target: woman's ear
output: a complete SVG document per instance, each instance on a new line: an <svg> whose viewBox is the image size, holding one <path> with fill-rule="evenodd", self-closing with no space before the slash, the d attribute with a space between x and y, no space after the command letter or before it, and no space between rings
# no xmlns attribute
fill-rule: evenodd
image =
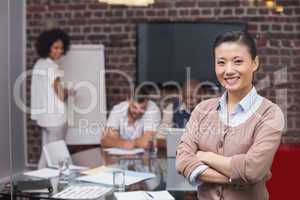
<svg viewBox="0 0 300 200"><path fill-rule="evenodd" d="M259 66L259 59L257 55L254 60L253 67L253 72L257 71L257 70Z"/></svg>

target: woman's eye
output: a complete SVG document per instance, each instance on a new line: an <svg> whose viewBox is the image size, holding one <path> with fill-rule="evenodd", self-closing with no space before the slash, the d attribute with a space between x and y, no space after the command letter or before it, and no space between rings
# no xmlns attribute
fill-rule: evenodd
<svg viewBox="0 0 300 200"><path fill-rule="evenodd" d="M243 60L238 60L234 61L235 64L239 65L243 63Z"/></svg>
<svg viewBox="0 0 300 200"><path fill-rule="evenodd" d="M226 63L223 61L218 61L217 64L220 65L224 65Z"/></svg>

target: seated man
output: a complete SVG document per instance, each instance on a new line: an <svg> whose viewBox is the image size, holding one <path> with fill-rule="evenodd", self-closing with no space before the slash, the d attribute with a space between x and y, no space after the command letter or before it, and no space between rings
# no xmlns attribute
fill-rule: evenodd
<svg viewBox="0 0 300 200"><path fill-rule="evenodd" d="M125 101L118 104L114 106L109 116L107 123L101 142L102 147L116 147L129 149L136 148L148 148L149 142L156 133L160 123L161 115L160 111L158 107L153 101L149 100L149 93L146 87L140 87L135 93L133 97L131 97L129 101Z"/></svg>
<svg viewBox="0 0 300 200"><path fill-rule="evenodd" d="M200 95L201 85L199 81L197 80L189 80L184 83L181 93L181 99L179 98L175 98L172 100L173 102L167 105L163 112L162 127L167 128L185 128L185 126L190 117L191 113L196 106L200 101Z"/></svg>

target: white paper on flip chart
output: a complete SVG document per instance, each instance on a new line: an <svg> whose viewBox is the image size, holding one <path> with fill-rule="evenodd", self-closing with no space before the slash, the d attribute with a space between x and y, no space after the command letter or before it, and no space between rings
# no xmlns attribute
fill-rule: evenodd
<svg viewBox="0 0 300 200"><path fill-rule="evenodd" d="M50 179L48 178L58 177L59 175L59 170L55 169L45 168L41 169L27 172L24 173L24 175L36 177Z"/></svg>
<svg viewBox="0 0 300 200"><path fill-rule="evenodd" d="M144 149L142 148L137 148L129 150L128 149L118 148L107 148L103 150L106 151L110 154L117 155L133 155L141 153L144 153Z"/></svg>
<svg viewBox="0 0 300 200"><path fill-rule="evenodd" d="M175 200L173 196L167 191L134 191L132 192L118 192L114 193L115 196L117 200L133 200L131 199L138 200Z"/></svg>

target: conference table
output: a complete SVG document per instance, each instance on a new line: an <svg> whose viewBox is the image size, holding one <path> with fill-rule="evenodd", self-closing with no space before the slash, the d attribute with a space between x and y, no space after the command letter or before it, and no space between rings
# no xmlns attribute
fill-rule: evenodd
<svg viewBox="0 0 300 200"><path fill-rule="evenodd" d="M156 174L155 178L150 179L136 183L126 187L126 191L131 191L144 190L148 191L167 190L177 199L182 199L186 200L191 199L195 199L196 195L196 187L190 185L187 180L178 174L177 174L175 166L175 158L167 158L165 152L159 152L155 155L151 155L146 152L142 154L130 155L111 155L99 147L78 152L72 155L73 164L90 168L90 169L102 166L118 168L126 170L131 170L141 172L148 172ZM58 182L58 178L51 179L53 190L52 194L34 194L22 193L14 194L14 196L23 197L31 199L55 199L51 197L64 188ZM114 200L113 190L100 199L110 200ZM75 181L75 184L92 184L88 183Z"/></svg>

